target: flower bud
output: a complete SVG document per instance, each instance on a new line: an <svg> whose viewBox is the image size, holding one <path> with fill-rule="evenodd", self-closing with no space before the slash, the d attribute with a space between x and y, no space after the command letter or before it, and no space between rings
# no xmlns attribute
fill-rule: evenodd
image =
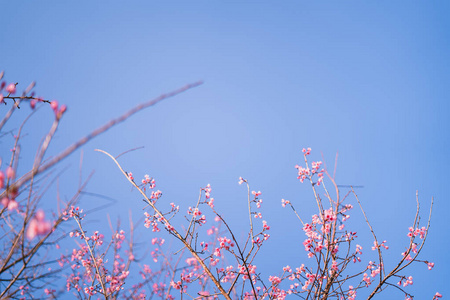
<svg viewBox="0 0 450 300"><path fill-rule="evenodd" d="M13 179L15 176L15 172L13 168L12 167L8 167L6 171L6 175L8 179Z"/></svg>
<svg viewBox="0 0 450 300"><path fill-rule="evenodd" d="M9 84L6 88L6 91L11 94L14 94L16 91L16 87L14 83Z"/></svg>
<svg viewBox="0 0 450 300"><path fill-rule="evenodd" d="M55 113L57 112L58 104L59 104L58 101L54 100L52 101L51 101L50 105L53 111L55 111Z"/></svg>

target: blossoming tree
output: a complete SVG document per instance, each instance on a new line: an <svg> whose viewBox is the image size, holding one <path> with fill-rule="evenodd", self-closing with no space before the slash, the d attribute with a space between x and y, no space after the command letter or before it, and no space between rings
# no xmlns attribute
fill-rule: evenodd
<svg viewBox="0 0 450 300"><path fill-rule="evenodd" d="M377 237L353 187L340 187L322 161L310 161L311 148L303 149L303 164L295 166L299 182L310 185L318 211L308 220L294 208L295 200L280 199L282 207L290 207L301 225L304 233L304 241L291 240L293 247L303 244L301 251L306 251L308 260L301 262L296 261L271 274L264 274L258 270L256 259L262 247L270 242L270 224L263 219L261 191L252 191L248 180L241 177L238 183L246 187L248 218L244 240L236 238L238 234L216 208L210 184L201 188L198 199L184 211L177 203L166 203L153 177L144 174L140 180L119 162L118 158L104 150L96 150L111 160L133 188L140 193L144 208L143 223L151 250L150 257L140 254L133 237L135 223L130 220L130 228L128 232L118 226L110 236L98 231L89 232L85 227L85 221L91 216L78 206L79 198L88 180L78 186L77 191L68 201L60 201L60 208L50 214L43 211L41 201L47 191L46 187L54 181L51 171L65 158L92 139L141 110L198 85L192 84L139 105L88 134L52 158L46 159L46 152L67 109L65 105L38 97L32 91L34 83L17 96L17 84L1 81L0 86L0 100L7 109L0 124L0 132L12 116L23 116L16 111L24 103L28 103L34 112L39 106L48 107L54 112L54 121L44 138L28 171L18 174L23 129L30 116L25 117L19 129L14 132L10 158L5 151L1 153L0 178L0 222L2 249L0 253L0 298L59 298L67 294L82 299L98 298L111 299L123 298L134 299L283 299L289 296L296 296L302 299L371 299L381 293L398 293L408 299L413 299L407 287L413 283L413 278L408 272L408 267L414 263L423 264L425 269L431 270L435 264L419 257L426 240L430 224L432 203L426 224L420 223L418 195L416 215L405 234L405 250L394 265L385 263L386 256L390 256L388 242ZM348 200L352 197L356 201L373 238L372 249L363 249L356 232L346 226L353 207ZM166 249L166 237L175 240L182 249L172 253ZM61 239L73 239L73 249L58 249ZM366 261L362 256L372 250L376 259ZM64 278L65 284L59 287L52 285L59 278ZM441 294L436 292L430 299L442 298ZM65 229L63 224L70 224L70 230ZM186 222L180 226L179 218Z"/></svg>

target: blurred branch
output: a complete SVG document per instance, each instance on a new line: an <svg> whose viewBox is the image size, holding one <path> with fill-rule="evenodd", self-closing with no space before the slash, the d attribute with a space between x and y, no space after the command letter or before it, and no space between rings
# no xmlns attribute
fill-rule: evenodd
<svg viewBox="0 0 450 300"><path fill-rule="evenodd" d="M154 99L140 104L136 106L117 118L111 120L105 124L96 129L67 148L58 155L52 159L48 162L26 174L16 181L15 185L20 186L29 181L34 176L45 171L53 166L65 158L92 139L106 131L112 127L124 121L139 111L156 104L163 100L177 95L202 84L202 81L197 81L199 82L192 83L168 93L161 95Z"/></svg>

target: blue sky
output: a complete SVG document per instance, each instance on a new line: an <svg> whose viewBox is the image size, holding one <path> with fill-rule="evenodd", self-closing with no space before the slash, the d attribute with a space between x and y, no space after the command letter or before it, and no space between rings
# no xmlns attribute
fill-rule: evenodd
<svg viewBox="0 0 450 300"><path fill-rule="evenodd" d="M104 1L71 3L56 1L3 3L0 24L0 68L6 72L6 80L18 81L24 88L30 81L37 80L37 94L66 103L69 109L55 139L51 155L94 128L141 102L191 82L205 80L203 85L142 112L84 147L84 176L95 168L95 176L88 188L89 192L101 194L118 200L108 210L98 212L97 224L104 222L106 214L127 220L123 212L130 209L136 217L142 213L140 201L109 160L92 149L101 148L116 155L132 148L143 147L122 157L122 163L139 178L148 173L155 178L167 201L175 201L187 207L196 200L198 189L210 182L218 209L238 228L245 211L246 192L237 182L239 176L247 177L253 190L261 190L266 212L265 218L272 227L272 243L260 254L268 270L278 270L286 264L296 265L303 262L302 233L296 219L280 205L281 198L290 199L307 220L314 211L313 195L307 185L298 183L294 166L302 161L301 148L312 147L312 159L321 160L321 152L329 166L333 164L335 155L339 151L337 178L339 184L364 185L358 192L368 215L381 239L387 239L393 256L399 257L407 242L406 232L413 219L415 210L415 191L419 190L423 218L427 216L430 200L434 195L435 203L429 239L421 257L436 262L435 270L427 273L422 265L411 271L416 283L408 289L419 299L430 299L436 291L448 292L447 285L442 279L450 262L446 254L450 237L446 221L449 205L447 188L449 159L449 112L450 38L448 15L450 4L445 1L320 2L292 1L210 1L132 2ZM44 132L51 124L50 112L41 109L25 142L34 145L42 137L33 130ZM63 163L72 168L64 174L67 196L74 187L69 181L76 175L79 156L79 151ZM366 226L355 227L363 239L368 236ZM268 261L277 252L287 261ZM403 299L401 294L391 290L392 297ZM7 145L1 143L1 152L5 154ZM35 149L25 148L32 158ZM361 213L354 210L355 223ZM370 239L365 239L366 249L371 245ZM57 200L48 200L49 208Z"/></svg>

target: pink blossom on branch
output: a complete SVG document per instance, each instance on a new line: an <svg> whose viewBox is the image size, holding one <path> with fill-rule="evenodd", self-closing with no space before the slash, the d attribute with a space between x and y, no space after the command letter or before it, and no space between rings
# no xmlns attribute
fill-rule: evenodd
<svg viewBox="0 0 450 300"><path fill-rule="evenodd" d="M10 83L6 88L5 90L10 94L15 94L16 90L16 85L14 83Z"/></svg>

